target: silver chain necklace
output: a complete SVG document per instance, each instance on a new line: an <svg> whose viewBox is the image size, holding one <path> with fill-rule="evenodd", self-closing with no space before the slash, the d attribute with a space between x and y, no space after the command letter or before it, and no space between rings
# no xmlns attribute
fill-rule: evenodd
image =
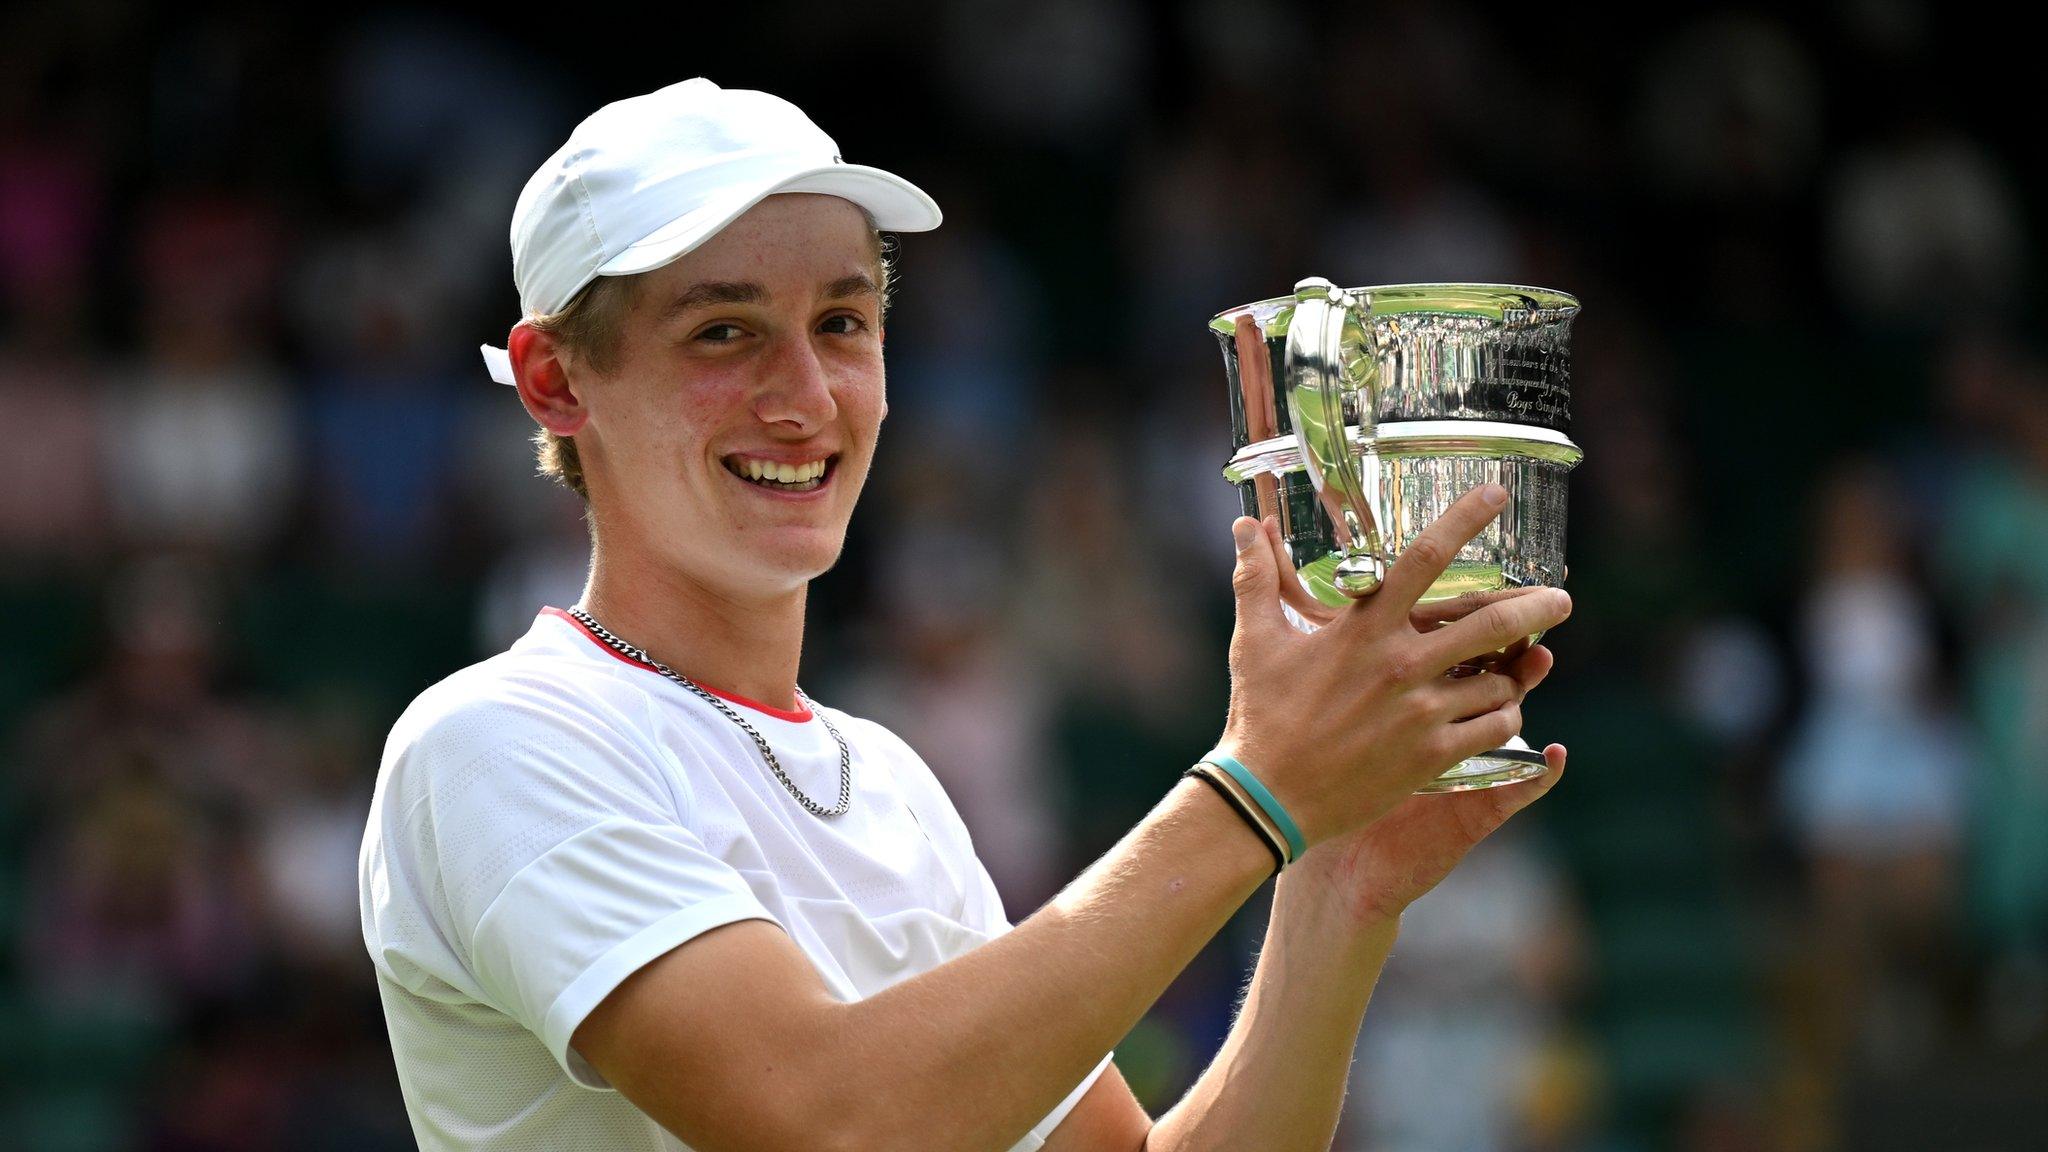
<svg viewBox="0 0 2048 1152"><path fill-rule="evenodd" d="M579 606L571 606L569 613L609 647L623 655L655 670L685 687L723 714L752 738L774 776L804 808L820 818L834 818L850 810L851 792L850 748L838 730L799 688L795 690L798 700L818 717L837 744L840 770L838 802L829 809L806 796L783 768L768 742L751 724L724 701L666 665L653 659L644 650L631 646L606 629Z"/></svg>

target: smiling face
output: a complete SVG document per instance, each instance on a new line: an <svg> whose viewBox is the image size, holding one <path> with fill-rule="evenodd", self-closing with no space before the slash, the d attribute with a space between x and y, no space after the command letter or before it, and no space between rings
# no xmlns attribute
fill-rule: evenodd
<svg viewBox="0 0 2048 1152"><path fill-rule="evenodd" d="M830 568L841 552L850 515L870 467L885 404L881 333L880 262L868 220L854 204L829 195L785 194L768 197L696 250L640 278L611 373L589 380L573 379L588 417L575 436L601 544L614 557L624 551L728 598L756 599L789 593Z"/></svg>

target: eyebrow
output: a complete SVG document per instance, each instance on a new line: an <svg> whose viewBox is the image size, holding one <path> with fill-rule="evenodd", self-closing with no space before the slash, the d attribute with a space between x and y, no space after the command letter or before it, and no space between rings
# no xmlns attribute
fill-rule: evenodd
<svg viewBox="0 0 2048 1152"><path fill-rule="evenodd" d="M660 320L666 322L697 308L722 304L756 304L766 302L770 294L764 286L755 282L707 281L694 284L673 298L661 311ZM825 299L843 299L865 295L880 296L880 290L872 276L863 271L838 278L825 286L822 294Z"/></svg>

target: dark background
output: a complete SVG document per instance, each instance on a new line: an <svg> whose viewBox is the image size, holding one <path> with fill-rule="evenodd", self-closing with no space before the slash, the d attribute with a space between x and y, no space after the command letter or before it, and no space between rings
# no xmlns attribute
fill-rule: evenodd
<svg viewBox="0 0 2048 1152"><path fill-rule="evenodd" d="M857 161L897 170L934 193L946 225L901 240L889 346L893 416L845 560L815 587L804 682L818 697L896 726L945 779L1019 920L1138 818L1220 729L1229 616L1225 400L1209 315L1318 273L1349 284L1465 279L1550 285L1579 295L1570 553L1576 616L1551 638L1559 668L1527 710L1531 739L1571 745L1571 778L1411 912L1363 1033L1341 1147L1439 1152L2033 1148L2048 1122L2048 395L2040 349L2044 201L2036 42L1985 8L1896 0L1762 7L1081 2L926 5L884 1L539 13L447 9L15 4L0 28L0 611L0 1133L25 1150L379 1149L411 1146L355 912L354 859L384 731L419 689L516 638L541 604L574 601L585 557L578 502L532 474L529 419L476 358L517 319L505 230L523 179L596 106L697 74L794 99ZM1260 930L1245 913L1119 1048L1119 1065L1155 1112L1172 1104L1219 1043Z"/></svg>

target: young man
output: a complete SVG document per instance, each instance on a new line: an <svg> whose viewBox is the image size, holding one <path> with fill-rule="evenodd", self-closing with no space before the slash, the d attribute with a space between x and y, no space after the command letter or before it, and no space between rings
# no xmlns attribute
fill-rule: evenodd
<svg viewBox="0 0 2048 1152"><path fill-rule="evenodd" d="M1446 668L1561 622L1570 604L1555 591L1504 600L1439 630L1418 631L1408 610L1458 547L1492 518L1499 489L1471 493L1402 556L1381 591L1304 634L1281 610L1294 583L1275 529L1239 519L1232 701L1220 744L1272 793L1255 814L1250 786L1183 778L1120 845L1013 930L955 812L919 757L883 728L813 702L796 687L807 583L835 563L885 415L881 338L886 271L875 232L935 227L937 207L900 177L842 163L829 139L785 101L693 80L601 109L532 177L513 214L514 269L527 315L492 362L548 436L551 460L589 500L593 564L579 606L545 610L513 647L424 691L392 729L362 851L362 910L409 1114L425 1149L1293 1149L1329 1144L1364 1003L1406 905L1440 879L1472 843L1548 788L1564 762L1554 745L1546 780L1489 792L1413 799L1413 787L1520 729L1519 701L1551 663L1534 647L1501 672L1447 679ZM1267 945L1230 1040L1189 1096L1156 1122L1139 1106L1106 1055L1198 950L1285 858L1272 810L1292 817L1303 850L1279 877Z"/></svg>

